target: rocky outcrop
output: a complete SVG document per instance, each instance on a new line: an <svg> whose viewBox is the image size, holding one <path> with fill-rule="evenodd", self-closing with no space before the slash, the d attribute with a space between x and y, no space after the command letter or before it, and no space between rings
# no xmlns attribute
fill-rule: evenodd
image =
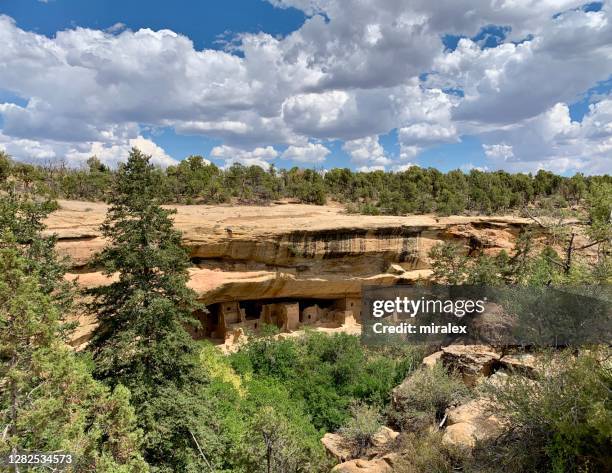
<svg viewBox="0 0 612 473"><path fill-rule="evenodd" d="M422 368L433 369L437 364L441 362L442 357L445 353L442 351L438 351L426 357L422 360Z"/></svg>
<svg viewBox="0 0 612 473"><path fill-rule="evenodd" d="M477 442L485 442L493 440L500 436L504 430L504 426L501 420L494 415L495 407L491 402L485 399L476 399L447 411L447 422L448 426L445 430L442 440L445 444L467 449L472 449L476 446Z"/></svg>
<svg viewBox="0 0 612 473"><path fill-rule="evenodd" d="M353 460L337 465L332 469L332 473L392 473L393 469L389 461L392 459L383 458L371 460L361 459Z"/></svg>
<svg viewBox="0 0 612 473"><path fill-rule="evenodd" d="M463 244L466 252L477 250L492 253L512 247L521 228L532 223L528 220L514 217L437 217L429 215L403 217L348 215L341 206L317 206L297 204L264 206L176 206L175 225L181 232L193 264L190 270L190 286L198 293L200 300L208 305L232 301L249 301L283 299L313 299L312 306L318 301L360 297L362 285L407 283L430 278L431 272L428 251L439 242L453 240ZM60 208L47 219L48 232L57 234L59 254L69 257L72 271L69 277L88 287L105 284L113 279L103 275L92 264L92 256L104 247L105 243L98 229L105 217L106 206L102 203L59 201Z"/></svg>
<svg viewBox="0 0 612 473"><path fill-rule="evenodd" d="M351 447L347 440L342 435L334 433L326 433L321 440L321 441L327 453L338 462L342 463L352 458L352 452Z"/></svg>
<svg viewBox="0 0 612 473"><path fill-rule="evenodd" d="M325 434L321 441L326 451L335 461L339 463L332 471L338 473L350 473L354 472L369 473L384 473L393 471L392 467L397 455L389 452L395 440L399 437L400 433L393 430L383 425L372 438L370 447L360 456L364 458L355 458L354 451L350 441L342 435L338 433L329 433Z"/></svg>
<svg viewBox="0 0 612 473"><path fill-rule="evenodd" d="M468 423L458 423L450 426L446 428L443 436L442 441L444 444L466 450L474 449L476 445L476 427Z"/></svg>
<svg viewBox="0 0 612 473"><path fill-rule="evenodd" d="M507 371L528 376L533 376L537 369L537 362L536 358L533 354L525 353L519 354L512 354L504 356L500 359L500 363Z"/></svg>
<svg viewBox="0 0 612 473"><path fill-rule="evenodd" d="M349 215L339 206L320 206L289 204L266 206L176 206L175 225L183 234L183 242L188 249L196 270L203 270L200 277L219 282L193 285L204 295L212 290L219 293L211 299L218 299L226 290L216 291L223 285L245 283L240 292L244 293L254 289L254 284L276 278L287 281L283 286L295 286L298 281L311 281L315 287L321 279L338 285L340 280L354 281L336 289L356 293L364 282L390 282L403 278L428 277L429 264L428 251L438 242L448 240L463 242L467 252L475 245L488 253L511 248L520 229L530 224L530 220L513 217L435 217L430 215L401 217ZM88 284L103 283L104 278L89 275L97 270L87 266L96 252L105 245L98 228L105 218L106 206L100 203L60 201L60 208L47 219L48 232L58 234L58 252L70 258L71 264Z"/></svg>
<svg viewBox="0 0 612 473"><path fill-rule="evenodd" d="M350 460L355 459L354 450L350 441L342 435L338 433L326 433L320 441L329 455L337 461L342 463ZM382 426L372 437L370 446L367 450L367 457L371 459L378 456L382 458L384 457L390 444L401 434L386 426Z"/></svg>
<svg viewBox="0 0 612 473"><path fill-rule="evenodd" d="M501 358L501 354L491 347L484 345L452 345L442 348L441 362L450 370L459 372L462 376L465 383L469 386L474 386L480 377L488 377L493 373L496 366Z"/></svg>
<svg viewBox="0 0 612 473"><path fill-rule="evenodd" d="M372 438L372 442L373 448L378 449L383 447L393 441L399 436L399 432L397 432L385 426L383 426Z"/></svg>

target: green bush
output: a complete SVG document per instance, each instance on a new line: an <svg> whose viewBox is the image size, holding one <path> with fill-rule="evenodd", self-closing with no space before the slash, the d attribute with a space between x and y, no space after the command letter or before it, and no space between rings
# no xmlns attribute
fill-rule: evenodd
<svg viewBox="0 0 612 473"><path fill-rule="evenodd" d="M394 472L399 473L451 473L457 471L464 462L463 459L464 453L457 449L448 446L442 443L442 433L435 431L433 432L415 433L409 432L401 435L398 448L401 452L401 456L394 465Z"/></svg>
<svg viewBox="0 0 612 473"><path fill-rule="evenodd" d="M576 357L569 351L546 362L534 380L518 376L514 376L501 386L489 388L498 406L497 414L510 422L512 429L493 445L482 446L477 459L491 471L512 473L525 472L600 472L609 471L612 464L612 367L608 352L585 353Z"/></svg>
<svg viewBox="0 0 612 473"><path fill-rule="evenodd" d="M442 364L437 364L432 368L422 368L416 371L395 390L392 404L389 409L388 416L390 421L402 430L413 431L421 430L432 424L443 417L446 408L453 404L457 404L469 397L469 391L459 377L454 374L448 374Z"/></svg>
<svg viewBox="0 0 612 473"><path fill-rule="evenodd" d="M306 412L311 416L314 427L327 431L335 431L343 425L350 416L349 407L356 400L382 408L388 403L391 391L422 359L421 350L403 346L392 351L377 351L363 347L358 337L345 334L328 335L311 331L301 338L280 340L268 337L253 340L231 357L232 365L238 373L256 378L265 377L274 378L282 383L294 398L304 400Z"/></svg>
<svg viewBox="0 0 612 473"><path fill-rule="evenodd" d="M355 403L350 406L350 410L351 416L345 424L338 432L349 441L352 447L354 457L361 457L371 445L375 435L380 429L382 425L380 412L376 407L361 403Z"/></svg>

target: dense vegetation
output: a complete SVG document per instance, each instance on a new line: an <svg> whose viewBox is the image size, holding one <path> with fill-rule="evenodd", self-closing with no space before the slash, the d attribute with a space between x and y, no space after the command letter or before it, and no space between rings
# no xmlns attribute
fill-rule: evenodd
<svg viewBox="0 0 612 473"><path fill-rule="evenodd" d="M168 199L160 190L174 169L161 170L151 165L148 157L134 149L127 163L112 172L92 160L84 174L105 184L88 185L81 198L104 198L111 206L102 229L109 242L97 259L108 273L120 273L115 283L86 293L89 310L95 311L102 322L88 350L77 354L65 343L72 327L66 319L76 298L76 288L64 281L64 269L55 252L55 238L43 235L43 218L56 207L40 195L75 197L64 193L62 179L45 171L0 159L0 455L13 451L70 451L79 459L68 471L117 473L142 472L325 473L331 466L319 440L325 432L339 431L353 442L356 455L366 450L381 423L402 430L397 471L411 473L464 471L468 472L603 471L609 465L612 379L608 355L567 353L563 362L536 379L520 379L490 394L499 401L500 413L516 427L496 444L482 446L472 458L444 446L434 428L449 406L473 395L454 374L441 369L417 368L425 351L412 347L366 348L357 337L341 334L331 336L313 332L299 338L254 337L236 353L226 357L210 344L194 342L185 331L193 309L200 308L186 285L188 261L178 233L172 228L171 213L158 205ZM560 222L550 226L546 240L536 242L530 233L522 234L515 249L494 257L478 249L468 256L465 248L446 242L431 251L435 279L444 283L551 285L572 283L609 284L612 195L607 178L579 178L587 186L574 197L585 205L587 245L576 249L572 229ZM230 178L232 197L243 198L250 187L242 178L248 171L282 185L277 192L312 192L302 175L326 188L345 171L332 171L324 177L310 171L266 173L259 169L234 167L226 171L203 165L199 166L221 179ZM373 173L368 181L398 179L400 174ZM572 179L559 178L551 197ZM339 195L349 196L350 189L336 183ZM528 179L533 185L545 179L546 173ZM391 396L392 390L411 373L411 378ZM586 259L580 251L597 250ZM80 171L66 171L65 176L76 176ZM43 173L32 179L29 171ZM204 199L198 190L192 198Z"/></svg>
<svg viewBox="0 0 612 473"><path fill-rule="evenodd" d="M400 346L387 348L384 353L366 352L357 337L342 334L331 337L315 332L299 340L282 340L276 341L266 338L254 341L232 357L232 363L238 373L244 376L253 376L282 383L292 397L301 400L316 430L335 431L349 419L351 405L361 401L382 410L388 402L392 388L400 382L420 361L418 349Z"/></svg>
<svg viewBox="0 0 612 473"><path fill-rule="evenodd" d="M41 236L41 219L55 207L47 202L40 203L8 193L0 197L0 431L0 455L25 451L68 452L74 455L73 471L116 473L149 471L140 454L142 432L138 429L128 390L119 383L112 388L94 379L88 358L76 355L66 342L68 327L64 316L74 296L73 288L63 281L64 268L57 260L54 249L55 238Z"/></svg>
<svg viewBox="0 0 612 473"><path fill-rule="evenodd" d="M481 213L501 213L535 206L550 209L567 207L581 203L595 186L612 186L611 176L585 176L579 173L571 177L562 177L546 171L538 171L535 175L519 173L471 171L467 174L459 170L443 173L433 168L412 167L402 172L355 172L348 169L333 169L326 172L297 168L278 170L273 167L266 171L257 166L247 167L237 164L223 170L197 156L191 156L177 164L164 169L156 168L152 171L156 197L163 203L267 203L279 198L291 198L306 203L321 204L333 200L346 204L349 211L358 213L399 215L409 213L436 213L444 215L470 212ZM0 179L10 179L26 188L33 188L54 198L84 200L103 200L109 197L118 170L107 167L94 157L90 158L84 169L73 169L60 165L39 166L11 161L7 155L0 152Z"/></svg>
<svg viewBox="0 0 612 473"><path fill-rule="evenodd" d="M490 393L497 403L499 415L508 420L514 427L493 445L483 446L473 461L477 461L484 472L510 473L527 471L532 472L609 472L612 464L612 368L609 362L610 350L584 350L577 355L574 351L550 354L531 378L519 376L512 377L501 386L490 388Z"/></svg>

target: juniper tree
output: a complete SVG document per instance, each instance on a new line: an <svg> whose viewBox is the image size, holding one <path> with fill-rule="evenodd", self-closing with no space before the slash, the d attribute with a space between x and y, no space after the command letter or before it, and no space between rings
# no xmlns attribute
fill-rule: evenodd
<svg viewBox="0 0 612 473"><path fill-rule="evenodd" d="M49 203L36 203L14 194L0 196L0 454L12 451L69 451L77 456L70 471L143 472L149 469L139 454L140 434L136 429L134 413L129 404L129 392L122 386L117 386L113 392L92 377L88 363L65 344L65 312L73 294L63 282L64 268L56 259L54 238L41 236L42 219L52 207Z"/></svg>
<svg viewBox="0 0 612 473"><path fill-rule="evenodd" d="M44 219L52 212L57 209L57 203L51 200L43 199L36 199L26 194L21 194L9 189L0 199L0 228L4 234L10 233L14 249L18 249L23 256L28 271L39 276L40 289L47 294L53 294L56 300L62 299L65 304L70 302L69 292L70 288L64 279L64 275L66 271L65 261L60 260L55 250L57 239L55 235L46 235L42 233L45 228Z"/></svg>
<svg viewBox="0 0 612 473"><path fill-rule="evenodd" d="M156 199L159 174L150 161L150 157L133 148L127 162L119 167L109 201L109 211L101 229L110 244L97 256L97 264L101 265L107 275L118 274L118 279L110 285L90 291L95 300L91 306L98 315L100 326L92 341L97 376L113 386L121 382L131 390L139 422L145 433L145 458L160 471L205 471L208 467L207 454L215 440L206 427L209 415L203 393L208 381L197 359L198 348L184 326L193 322L193 311L199 308L193 291L187 287L189 259L181 244L181 234L173 228L172 211L161 207ZM198 442L204 445L202 453L198 447Z"/></svg>

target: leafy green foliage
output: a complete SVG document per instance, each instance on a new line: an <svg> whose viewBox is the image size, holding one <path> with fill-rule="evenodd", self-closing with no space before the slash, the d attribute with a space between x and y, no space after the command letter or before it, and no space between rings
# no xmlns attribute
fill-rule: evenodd
<svg viewBox="0 0 612 473"><path fill-rule="evenodd" d="M320 205L331 199L346 204L350 211L375 215L399 215L410 213L462 214L468 212L491 214L536 206L546 210L578 204L597 193L602 194L598 189L608 190L612 184L609 176L585 176L579 173L567 179L542 170L535 175L519 173L471 171L467 173L457 170L444 173L432 168L425 169L413 166L402 172L355 172L348 169L333 169L323 173L315 170L294 168L278 170L272 166L267 171L258 166L235 165L223 170L199 156L189 156L178 164L165 169L157 168L152 171L158 180L154 195L163 203L183 203L188 204L229 202L251 204L263 204L279 198L294 198L302 202ZM108 197L118 170L111 170L93 156L82 169L69 169L62 165L44 168L20 163L13 163L4 153L0 159L0 181L7 178L20 187L47 193L55 198L86 200L100 200Z"/></svg>
<svg viewBox="0 0 612 473"><path fill-rule="evenodd" d="M55 251L56 239L55 235L43 236L41 232L44 228L43 220L52 212L57 209L57 205L54 201L46 200L36 200L27 194L18 193L11 189L0 198L0 227L7 244L20 251L29 272L38 275L41 288L46 294L52 294L56 302L62 301L64 311L69 307L71 286L64 281L65 265L59 260Z"/></svg>
<svg viewBox="0 0 612 473"><path fill-rule="evenodd" d="M241 441L240 465L250 472L274 473L327 471L325 457L319 441L320 434L313 426L300 399L293 399L291 395L279 381L274 379L259 378L249 381L247 388L247 395L243 402L245 428Z"/></svg>
<svg viewBox="0 0 612 473"><path fill-rule="evenodd" d="M612 280L612 265L607 251L600 252L596 263L592 264L585 260L575 259L570 267L566 270L564 261L552 246L547 245L536 250L533 245L531 233L526 232L520 235L511 257L504 249L494 257L480 252L469 257L465 248L453 242L439 243L430 250L429 255L432 261L433 279L437 283L455 285L459 284L490 285L517 284L531 286L578 284L606 284Z"/></svg>
<svg viewBox="0 0 612 473"><path fill-rule="evenodd" d="M429 256L432 260L433 276L436 280L442 283L453 284L460 284L467 278L468 272L468 264L469 260L464 250L459 244L452 242L446 242L435 245L429 252Z"/></svg>
<svg viewBox="0 0 612 473"><path fill-rule="evenodd" d="M382 408L388 402L391 389L403 379L422 357L419 351L408 347L398 348L394 355L366 351L357 337L344 334L329 336L315 332L298 339L277 340L265 338L252 341L232 357L232 363L239 374L277 379L295 398L302 399L315 427L327 431L335 431L345 423L350 415L349 406L357 400Z"/></svg>
<svg viewBox="0 0 612 473"><path fill-rule="evenodd" d="M204 342L201 346L200 359L203 367L211 381L204 394L211 404L211 414L214 418L213 427L215 439L223 447L223 455L210 459L215 471L239 473L263 472L327 473L331 467L320 442L321 432L314 427L303 400L293 395L280 380L269 376L254 376L251 371L241 375L233 369L231 360L210 344Z"/></svg>

